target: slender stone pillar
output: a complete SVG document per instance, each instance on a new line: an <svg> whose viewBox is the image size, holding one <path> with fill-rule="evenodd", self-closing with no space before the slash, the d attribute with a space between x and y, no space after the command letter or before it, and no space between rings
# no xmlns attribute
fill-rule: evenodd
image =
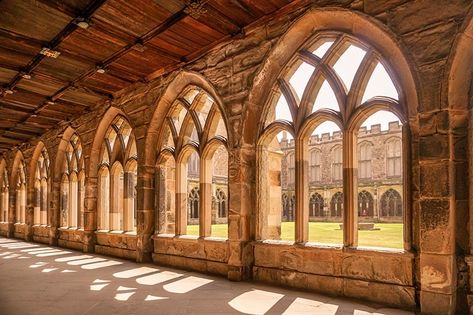
<svg viewBox="0 0 473 315"><path fill-rule="evenodd" d="M97 227L97 177L86 177L85 183L84 212L84 228L83 251L86 252L93 253L95 249L96 240L95 231Z"/></svg>
<svg viewBox="0 0 473 315"><path fill-rule="evenodd" d="M155 165L148 166L144 165L142 166L138 165L137 194L137 247L136 258L137 262L151 262L154 246L152 238L154 234L155 224L155 201L154 203L155 195L154 183L155 175Z"/></svg>

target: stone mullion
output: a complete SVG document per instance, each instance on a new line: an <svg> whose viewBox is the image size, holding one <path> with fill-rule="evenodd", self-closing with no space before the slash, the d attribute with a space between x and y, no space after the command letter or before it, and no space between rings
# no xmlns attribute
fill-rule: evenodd
<svg viewBox="0 0 473 315"><path fill-rule="evenodd" d="M86 252L94 252L96 240L95 231L97 228L97 205L98 177L86 177L85 182L84 210L84 228L83 251Z"/></svg>
<svg viewBox="0 0 473 315"><path fill-rule="evenodd" d="M25 240L30 241L33 239L34 214L35 188L36 188L34 183L31 187L27 187L27 192L25 210Z"/></svg>
<svg viewBox="0 0 473 315"><path fill-rule="evenodd" d="M208 159L204 157L200 159L200 180L199 191L200 195L199 218L199 233L200 237L207 237L211 235L211 223L212 201L212 159Z"/></svg>
<svg viewBox="0 0 473 315"><path fill-rule="evenodd" d="M14 233L14 224L16 220L16 203L17 197L16 199L17 189L16 191L12 184L8 189L9 189L8 206L8 218L7 220L8 222L7 237L13 237Z"/></svg>
<svg viewBox="0 0 473 315"><path fill-rule="evenodd" d="M175 226L175 235L185 235L187 232L187 164L179 161L176 166L176 198L175 205L176 209L175 218L176 223Z"/></svg>
<svg viewBox="0 0 473 315"><path fill-rule="evenodd" d="M343 212L343 223L344 231L343 229L344 247L356 247L358 240L357 226L358 212L356 211L357 185L356 181L357 177L357 171L356 164L357 166L356 155L356 136L353 131L345 131L343 137L343 195L344 201Z"/></svg>
<svg viewBox="0 0 473 315"><path fill-rule="evenodd" d="M155 191L154 185L155 169L154 165L144 165L138 167L138 173L136 186L137 194L136 198L138 198L136 205L137 207L137 247L136 258L137 262L144 262L151 261L151 257L153 250L153 243L152 236L154 235L155 225L155 211L154 207Z"/></svg>
<svg viewBox="0 0 473 315"><path fill-rule="evenodd" d="M60 226L60 209L59 204L60 206L61 190L61 182L59 181L52 180L51 186L50 199L52 201L50 206L48 207L47 211L49 211L48 220L47 224L49 225L49 245L57 245L58 239L58 229Z"/></svg>
<svg viewBox="0 0 473 315"><path fill-rule="evenodd" d="M402 154L403 158L402 163L403 192L403 204L402 206L404 210L403 213L403 231L404 249L407 251L411 250L412 246L412 212L411 208L412 200L411 196L412 192L411 183L412 166L411 147L411 139L410 135L411 131L409 125L406 123L402 128Z"/></svg>
<svg viewBox="0 0 473 315"><path fill-rule="evenodd" d="M308 198L309 194L308 189L308 149L304 142L304 139L296 139L295 148L295 192L296 200L295 204L296 208L295 229L295 239L296 243L302 243L308 241L308 222L309 218L308 207L309 200Z"/></svg>

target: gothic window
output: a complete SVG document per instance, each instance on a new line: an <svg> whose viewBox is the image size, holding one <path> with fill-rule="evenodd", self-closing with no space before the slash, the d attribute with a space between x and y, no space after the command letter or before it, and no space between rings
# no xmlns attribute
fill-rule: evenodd
<svg viewBox="0 0 473 315"><path fill-rule="evenodd" d="M285 68L281 70L268 98L258 128L259 135L257 152L258 166L258 208L260 220L257 237L263 239L291 239L283 236L281 231L288 232L284 222L275 216L276 201L281 208L280 198L276 198L272 195L279 193L276 160L271 158L278 150L285 152L289 147L296 158L293 171L288 167L289 179L298 178L291 189L295 191L295 196L307 196L296 204L294 213L310 213L309 183L315 182L317 178L316 163L317 157L312 148L320 143L331 144L331 149L327 152L330 165L320 171L331 178L329 190L341 189L330 200L330 220L339 221L345 215L352 217L357 210L358 191L355 191L359 180L373 178L372 169L382 169L383 150L363 141L364 137L375 136L387 138L394 129L400 131L401 121L406 121L405 110L399 100L399 92L391 76L393 74L379 53L362 41L347 34L332 32L318 34L301 47L289 62ZM337 239L320 234L312 233L326 239L313 239L317 242L342 243L357 246L355 234L358 230L345 227L344 233L338 233ZM296 218L298 230L293 239L299 242L308 242L311 226L307 229L301 227L308 225L307 217ZM400 175L400 154L396 154L398 161L392 168ZM291 136L291 140L277 135L281 133ZM271 142L277 137L279 148ZM368 207L366 211L372 215L374 210ZM345 205L343 196L350 198ZM402 241L402 232L399 236Z"/></svg>
<svg viewBox="0 0 473 315"><path fill-rule="evenodd" d="M47 225L47 214L48 192L48 185L49 181L48 177L49 173L49 158L47 152L45 148L43 148L36 162L34 184L34 197L33 201L34 213L34 224L40 225L38 224Z"/></svg>
<svg viewBox="0 0 473 315"><path fill-rule="evenodd" d="M157 233L170 233L180 235L186 235L227 237L227 233L221 234L222 229L213 229L220 224L226 224L226 219L229 195L227 191L228 177L227 131L224 117L217 103L207 92L197 87L189 86L180 94L172 104L166 116L165 122L162 127L158 144L157 165L159 179L157 189L157 199L164 203L157 203ZM220 187L226 198L220 205L226 208L220 208L214 199L215 187ZM198 220L202 215L209 220ZM205 222L206 226L200 227L201 222ZM187 196L184 199L174 196ZM203 187L202 191L196 187Z"/></svg>
<svg viewBox="0 0 473 315"><path fill-rule="evenodd" d="M336 147L332 149L332 180L335 181L341 181L342 179L343 170L342 163L342 150L341 146L336 146Z"/></svg>
<svg viewBox="0 0 473 315"><path fill-rule="evenodd" d="M402 169L401 164L401 140L394 138L387 141L386 146L386 171L388 177L397 177L401 176Z"/></svg>
<svg viewBox="0 0 473 315"><path fill-rule="evenodd" d="M323 217L325 216L324 209L324 200L322 196L318 193L313 193L311 196L309 206L309 216L312 217Z"/></svg>
<svg viewBox="0 0 473 315"><path fill-rule="evenodd" d="M341 217L343 213L343 193L339 192L336 192L332 197L330 203L330 213L332 217Z"/></svg>
<svg viewBox="0 0 473 315"><path fill-rule="evenodd" d="M313 182L320 182L321 180L321 154L320 150L314 149L310 151L310 181Z"/></svg>
<svg viewBox="0 0 473 315"><path fill-rule="evenodd" d="M225 218L227 215L227 206L226 193L219 189L217 189L216 194L216 199L218 211L218 217L221 218Z"/></svg>
<svg viewBox="0 0 473 315"><path fill-rule="evenodd" d="M82 146L79 138L75 133L69 139L63 158L60 205L61 207L61 226L68 228L83 228L85 181L85 171L82 153Z"/></svg>
<svg viewBox="0 0 473 315"><path fill-rule="evenodd" d="M16 223L26 223L26 180L25 169L24 165L23 160L20 160L16 173L15 206L15 211Z"/></svg>
<svg viewBox="0 0 473 315"><path fill-rule="evenodd" d="M396 190L392 189L388 189L381 197L381 208L380 215L383 217L402 217L403 213L402 204L402 199L400 194Z"/></svg>
<svg viewBox="0 0 473 315"><path fill-rule="evenodd" d="M372 195L367 191L364 190L358 193L358 216L361 217L372 217L373 215L373 209L374 203Z"/></svg>
<svg viewBox="0 0 473 315"><path fill-rule="evenodd" d="M364 143L359 144L358 153L358 166L359 178L362 179L368 179L372 177L371 165L372 155L372 144L371 144L367 142L362 142Z"/></svg>
<svg viewBox="0 0 473 315"><path fill-rule="evenodd" d="M288 185L292 186L293 184L294 186L295 176L295 166L294 153L290 152L287 158L288 162L287 161L288 169Z"/></svg>
<svg viewBox="0 0 473 315"><path fill-rule="evenodd" d="M137 155L135 138L131 127L124 117L118 115L112 122L105 135L101 153L101 162L99 170L99 229L107 231L111 230L116 231L127 231L131 232L136 230L136 220L135 191L137 172Z"/></svg>
<svg viewBox="0 0 473 315"><path fill-rule="evenodd" d="M199 199L200 201L199 194L199 190L196 188L192 188L189 194L189 210L188 215L190 219L198 219L199 217Z"/></svg>
<svg viewBox="0 0 473 315"><path fill-rule="evenodd" d="M8 219L9 209L9 188L8 173L6 169L6 167L4 167L3 171L0 175L0 222L8 222L9 218ZM4 166L6 164L3 162ZM0 163L0 167L1 165L2 163Z"/></svg>

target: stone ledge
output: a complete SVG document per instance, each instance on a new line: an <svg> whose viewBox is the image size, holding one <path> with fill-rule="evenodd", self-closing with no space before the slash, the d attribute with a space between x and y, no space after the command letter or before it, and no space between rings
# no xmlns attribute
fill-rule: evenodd
<svg viewBox="0 0 473 315"><path fill-rule="evenodd" d="M340 248L327 248L309 247L302 245L290 246L261 243L255 243L254 249L255 267L270 268L284 270L291 270L321 276L343 277L360 280L372 281L389 284L408 286L412 286L414 282L413 278L414 258L413 253L397 253L369 252L354 250L346 251Z"/></svg>
<svg viewBox="0 0 473 315"><path fill-rule="evenodd" d="M168 236L164 237L153 237L154 245L154 253L158 254L175 256L218 262L227 264L229 257L229 244L227 240L207 238L194 238L172 237Z"/></svg>
<svg viewBox="0 0 473 315"><path fill-rule="evenodd" d="M415 288L412 286L407 286L374 282L370 282L347 278L309 274L301 272L260 267L253 267L253 278L258 281L272 284L288 286L312 291L325 294L358 298L391 306L407 309L412 309L416 308L415 297Z"/></svg>

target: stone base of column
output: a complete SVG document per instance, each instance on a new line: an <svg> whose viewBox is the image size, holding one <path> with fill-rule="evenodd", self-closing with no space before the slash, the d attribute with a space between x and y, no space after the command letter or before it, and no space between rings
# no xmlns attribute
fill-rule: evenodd
<svg viewBox="0 0 473 315"><path fill-rule="evenodd" d="M420 291L420 299L421 313L424 314L445 314L443 315L457 314L456 309L456 294L450 294L436 293L425 291Z"/></svg>
<svg viewBox="0 0 473 315"><path fill-rule="evenodd" d="M33 229L32 225L29 225L29 224L25 226L25 241L29 241L27 242L33 241Z"/></svg>
<svg viewBox="0 0 473 315"><path fill-rule="evenodd" d="M49 245L52 246L58 246L58 237L59 237L58 233L58 229L55 227L50 227L49 234Z"/></svg>
<svg viewBox="0 0 473 315"><path fill-rule="evenodd" d="M13 238L14 236L14 223L8 223L7 232L7 238Z"/></svg>
<svg viewBox="0 0 473 315"><path fill-rule="evenodd" d="M152 235L148 234L146 235L139 235L138 234L137 239L136 262L141 263L148 263L153 262L152 258L153 248L153 244Z"/></svg>
<svg viewBox="0 0 473 315"><path fill-rule="evenodd" d="M229 264L228 268L228 272L227 276L228 280L233 281L240 281L249 280L251 277L251 267L247 266L230 266Z"/></svg>
<svg viewBox="0 0 473 315"><path fill-rule="evenodd" d="M94 231L84 231L83 244L83 252L86 253L94 253L95 251L96 238L95 235Z"/></svg>

